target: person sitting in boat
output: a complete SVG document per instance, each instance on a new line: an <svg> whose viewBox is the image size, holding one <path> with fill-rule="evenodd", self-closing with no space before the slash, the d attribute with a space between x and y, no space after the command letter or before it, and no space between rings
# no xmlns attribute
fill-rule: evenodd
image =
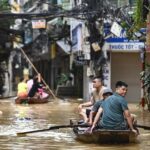
<svg viewBox="0 0 150 150"><path fill-rule="evenodd" d="M102 79L98 77L95 77L93 80L93 87L94 89L92 93L91 92L91 96L90 101L83 103L78 106L79 113L83 119L85 124L86 123L88 122L88 117L91 110L91 108L84 109L86 108L84 107L89 107L93 106L96 101L104 99L103 98L103 93L104 89L106 89L106 87L104 87L102 83Z"/></svg>
<svg viewBox="0 0 150 150"><path fill-rule="evenodd" d="M38 88L38 92L40 99L45 99L49 97L49 95L46 91L45 93L46 87L42 86L43 87Z"/></svg>
<svg viewBox="0 0 150 150"><path fill-rule="evenodd" d="M17 89L18 90L17 93L17 97L20 98L26 98L28 96L27 87L27 80L22 77L21 76L20 81L18 84Z"/></svg>
<svg viewBox="0 0 150 150"><path fill-rule="evenodd" d="M28 94L28 97L32 98L33 97L37 98L44 99L49 97L49 93L48 95L45 91L44 93L44 89L45 89L42 83L41 82L41 76L39 73L33 80L33 84Z"/></svg>
<svg viewBox="0 0 150 150"><path fill-rule="evenodd" d="M27 82L28 92L28 94L31 89L33 85L34 80L33 82L33 76L31 75L29 75L29 80Z"/></svg>
<svg viewBox="0 0 150 150"><path fill-rule="evenodd" d="M119 81L116 84L116 91L113 95L109 97L103 102L98 111L94 120L93 124L91 128L91 133L96 126L96 125L100 128L108 129L113 130L125 130L130 128L131 130L132 131L137 134L137 130L134 129L133 124L133 119L131 116L126 99L125 98L126 92L127 94L127 89L128 85L125 82ZM102 112L103 114L101 118L102 119L99 119L101 115Z"/></svg>
<svg viewBox="0 0 150 150"><path fill-rule="evenodd" d="M89 118L89 122L87 123L90 125L92 125L93 121L93 119L98 111L99 107L100 107L104 100L113 94L112 89L106 88L105 90L104 88L103 95L103 100L100 100L95 103L92 108L90 112Z"/></svg>
<svg viewBox="0 0 150 150"><path fill-rule="evenodd" d="M33 98L31 97L39 98L39 96L38 89L41 88L42 88L41 80L41 76L39 73L35 78L34 76L33 83L33 84L28 94L28 97Z"/></svg>

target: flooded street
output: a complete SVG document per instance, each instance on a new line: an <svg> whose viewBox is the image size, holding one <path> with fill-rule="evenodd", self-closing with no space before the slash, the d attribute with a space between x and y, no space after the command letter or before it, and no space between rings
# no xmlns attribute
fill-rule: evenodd
<svg viewBox="0 0 150 150"><path fill-rule="evenodd" d="M51 126L56 125L60 125L69 124L69 120L78 118L77 109L78 102L72 100L68 101L61 100L50 102L46 104L28 105L16 105L13 99L8 99L4 100L0 100L0 150L32 150L36 149L41 150L99 150L106 150L104 149L111 150L120 150L118 149L127 150L150 150L150 130L146 130L140 129L140 134L137 143L128 144L122 145L109 145L87 144L76 141L75 136L71 129L66 128L64 129L54 130L43 132L33 133L22 136L17 136L17 132L29 131L39 129L46 129ZM150 112L146 111L143 111L134 104L130 104L131 111L137 115L138 124L150 126Z"/></svg>

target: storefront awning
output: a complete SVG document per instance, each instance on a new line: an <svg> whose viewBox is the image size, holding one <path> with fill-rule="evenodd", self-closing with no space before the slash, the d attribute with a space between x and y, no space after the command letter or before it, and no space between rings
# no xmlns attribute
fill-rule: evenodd
<svg viewBox="0 0 150 150"><path fill-rule="evenodd" d="M70 49L71 51L70 45L67 44L67 42L66 44L64 40L60 40L56 42L59 47L67 54L70 54Z"/></svg>

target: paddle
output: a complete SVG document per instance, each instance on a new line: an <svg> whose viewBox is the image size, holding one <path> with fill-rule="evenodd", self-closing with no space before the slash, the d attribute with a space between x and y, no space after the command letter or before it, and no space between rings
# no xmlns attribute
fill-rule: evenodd
<svg viewBox="0 0 150 150"><path fill-rule="evenodd" d="M137 124L134 126L138 128L143 128L145 130L150 130L150 126L146 126Z"/></svg>
<svg viewBox="0 0 150 150"><path fill-rule="evenodd" d="M29 133L42 132L52 130L63 128L68 128L81 127L89 127L89 125L55 125L57 126L52 126L46 129L34 130L30 131L22 132L17 133L17 135L24 135Z"/></svg>

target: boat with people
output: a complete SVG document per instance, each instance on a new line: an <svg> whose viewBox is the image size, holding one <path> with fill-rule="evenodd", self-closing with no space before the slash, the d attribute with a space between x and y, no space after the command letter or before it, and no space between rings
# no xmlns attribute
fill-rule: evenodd
<svg viewBox="0 0 150 150"><path fill-rule="evenodd" d="M18 104L37 104L48 103L48 101L49 97L45 98L41 98L43 99L34 97L30 98L31 97L21 98L17 97L15 100L15 103Z"/></svg>
<svg viewBox="0 0 150 150"><path fill-rule="evenodd" d="M75 134L76 135L76 139L82 142L89 143L135 143L137 140L137 134L136 134L130 130L113 130L99 129L95 129L92 133L88 131L88 128L90 127L75 127L74 126L73 131ZM75 125L74 123L73 125Z"/></svg>

